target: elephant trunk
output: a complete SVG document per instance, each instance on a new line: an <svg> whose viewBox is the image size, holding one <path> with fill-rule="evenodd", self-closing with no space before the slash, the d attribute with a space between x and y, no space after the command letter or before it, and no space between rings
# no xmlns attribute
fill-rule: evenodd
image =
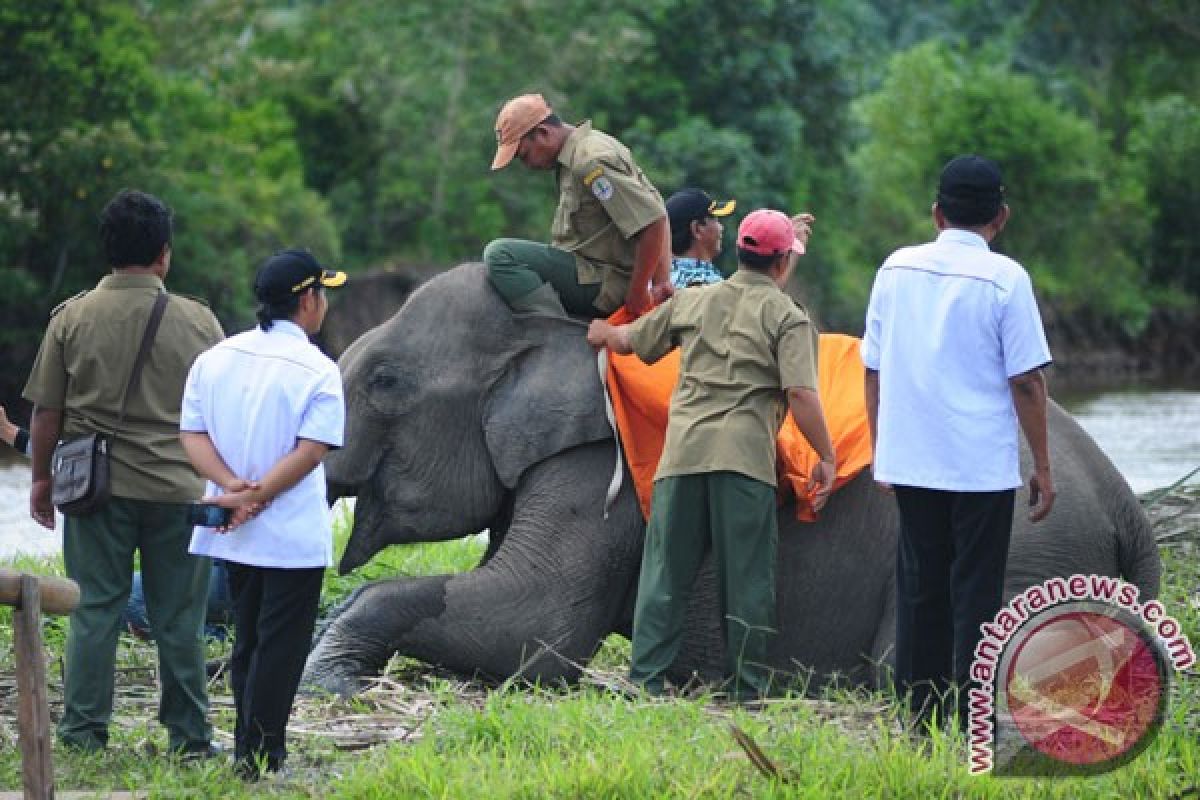
<svg viewBox="0 0 1200 800"><path fill-rule="evenodd" d="M326 483L326 488L327 504L332 505L339 499L345 497L356 497L358 493L358 485L336 482L327 478Z"/></svg>
<svg viewBox="0 0 1200 800"><path fill-rule="evenodd" d="M346 575L363 564L367 563L376 551L363 543L361 539L357 539L352 535L346 546L338 566L338 575Z"/></svg>
<svg viewBox="0 0 1200 800"><path fill-rule="evenodd" d="M355 505L352 529L338 566L339 574L344 575L365 564L380 550L388 544L381 529L384 521L384 505L373 489L372 483L360 487Z"/></svg>

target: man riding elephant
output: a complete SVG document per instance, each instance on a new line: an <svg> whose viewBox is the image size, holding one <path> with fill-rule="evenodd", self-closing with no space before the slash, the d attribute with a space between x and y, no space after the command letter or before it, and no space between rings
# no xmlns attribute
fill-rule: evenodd
<svg viewBox="0 0 1200 800"><path fill-rule="evenodd" d="M491 282L513 311L594 317L608 315L623 305L636 317L672 294L668 248L669 232L663 200L622 143L585 121L577 126L564 123L538 93L515 97L503 106L496 121L497 150L491 169L502 169L515 157L532 170L554 170L559 195L550 244L505 238L492 241L483 251Z"/></svg>

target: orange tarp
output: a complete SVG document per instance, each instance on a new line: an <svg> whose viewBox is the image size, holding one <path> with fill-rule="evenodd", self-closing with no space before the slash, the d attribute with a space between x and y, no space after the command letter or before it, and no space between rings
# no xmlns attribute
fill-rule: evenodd
<svg viewBox="0 0 1200 800"><path fill-rule="evenodd" d="M676 384L679 366L678 348L653 365L646 365L634 355L609 354L607 382L623 450L645 516L649 517L654 475L663 449L670 397ZM871 447L863 390L864 371L857 338L838 334L821 334L819 341L818 390L838 459L836 491L871 463ZM777 468L780 504L794 495L798 520L809 521L816 519L810 505L809 474L818 459L788 414L777 439ZM622 308L609 319L614 324L622 324L630 319Z"/></svg>

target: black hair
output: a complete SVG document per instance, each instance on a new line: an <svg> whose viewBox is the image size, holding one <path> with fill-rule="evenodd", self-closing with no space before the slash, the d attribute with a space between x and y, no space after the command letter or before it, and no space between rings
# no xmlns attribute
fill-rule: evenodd
<svg viewBox="0 0 1200 800"><path fill-rule="evenodd" d="M986 198L971 198L949 197L940 194L937 199L938 205L947 221L954 226L963 227L976 227L985 225L991 222L1000 211L1004 201L1002 195Z"/></svg>
<svg viewBox="0 0 1200 800"><path fill-rule="evenodd" d="M695 240L691 230L691 223L695 221L703 221L703 217L701 220L692 219L678 229L674 226L671 226L671 249L673 254L677 256L683 255L693 244Z"/></svg>
<svg viewBox="0 0 1200 800"><path fill-rule="evenodd" d="M300 298L306 293L302 292L298 294L290 294L285 299L266 302L260 301L255 313L259 326L264 332L269 330L275 321L280 319L289 320L295 315L299 307ZM318 287L313 287L311 291L321 291Z"/></svg>
<svg viewBox="0 0 1200 800"><path fill-rule="evenodd" d="M100 214L99 230L108 266L115 268L149 266L155 262L165 246L171 244L172 230L172 211L165 203L151 195L137 190L123 189L109 201Z"/></svg>
<svg viewBox="0 0 1200 800"><path fill-rule="evenodd" d="M737 253L739 265L757 272L764 272L770 268L780 257L780 255L766 255L753 252L738 246Z"/></svg>
<svg viewBox="0 0 1200 800"><path fill-rule="evenodd" d="M550 127L558 128L563 126L563 121L556 113L551 113L538 124L544 124Z"/></svg>

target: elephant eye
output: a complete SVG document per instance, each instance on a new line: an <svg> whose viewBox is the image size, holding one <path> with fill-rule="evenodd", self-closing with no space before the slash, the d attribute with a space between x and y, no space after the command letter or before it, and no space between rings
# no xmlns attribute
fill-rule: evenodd
<svg viewBox="0 0 1200 800"><path fill-rule="evenodd" d="M395 389L397 382L396 375L385 373L372 375L371 380L371 389Z"/></svg>
<svg viewBox="0 0 1200 800"><path fill-rule="evenodd" d="M402 365L383 363L375 366L364 378L363 382L359 385L363 392L363 400L374 415L391 417L408 412L415 399L415 389L414 378Z"/></svg>
<svg viewBox="0 0 1200 800"><path fill-rule="evenodd" d="M385 372L381 373L377 373L370 378L369 385L371 389L380 390L390 390L395 388L398 383L398 379L396 375L392 373Z"/></svg>

